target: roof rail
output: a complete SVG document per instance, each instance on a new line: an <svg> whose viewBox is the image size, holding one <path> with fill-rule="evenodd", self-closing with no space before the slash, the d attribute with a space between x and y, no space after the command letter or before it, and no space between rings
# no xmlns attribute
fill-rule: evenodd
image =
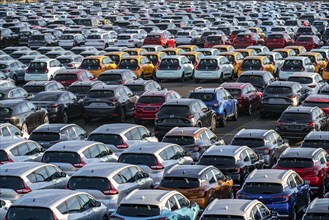
<svg viewBox="0 0 329 220"><path fill-rule="evenodd" d="M201 86L197 87L193 90L196 91L204 88Z"/></svg>

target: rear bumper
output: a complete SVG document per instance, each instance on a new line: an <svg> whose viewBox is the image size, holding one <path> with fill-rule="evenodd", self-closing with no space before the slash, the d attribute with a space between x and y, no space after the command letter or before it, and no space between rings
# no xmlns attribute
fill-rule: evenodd
<svg viewBox="0 0 329 220"><path fill-rule="evenodd" d="M105 108L101 109L93 108L85 108L84 111L84 116L87 117L107 117L111 118L114 117L118 117L119 112L116 107L112 108Z"/></svg>
<svg viewBox="0 0 329 220"><path fill-rule="evenodd" d="M302 139L310 132L314 130L314 129L295 130L284 130L277 128L276 127L276 131L284 138L293 139Z"/></svg>
<svg viewBox="0 0 329 220"><path fill-rule="evenodd" d="M265 204L270 210L274 210L278 212L278 217L281 218L285 218L289 217L290 211L290 207L288 203L276 204L266 204L265 202Z"/></svg>
<svg viewBox="0 0 329 220"><path fill-rule="evenodd" d="M281 113L285 110L288 109L286 108L292 105L288 104L277 104L279 105L272 104L262 103L260 109L263 112L280 113Z"/></svg>

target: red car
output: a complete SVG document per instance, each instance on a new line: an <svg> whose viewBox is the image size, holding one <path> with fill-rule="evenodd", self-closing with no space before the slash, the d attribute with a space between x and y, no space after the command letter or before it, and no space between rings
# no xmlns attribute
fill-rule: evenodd
<svg viewBox="0 0 329 220"><path fill-rule="evenodd" d="M294 40L290 38L290 37L287 33L283 32L273 32L269 34L266 41L266 45L269 49L284 48L284 47L292 45L294 42Z"/></svg>
<svg viewBox="0 0 329 220"><path fill-rule="evenodd" d="M258 91L257 90L252 84L248 83L243 83L233 82L231 83L223 83L221 86L227 90L232 96L238 100L238 106L239 112L245 113L249 115L251 115L253 111L254 110L259 108L262 95L262 93Z"/></svg>
<svg viewBox="0 0 329 220"><path fill-rule="evenodd" d="M177 47L176 46L176 40L171 38L171 34L167 31L163 31L161 32L149 33L146 37L143 42L143 45L160 45L166 48L170 47L171 48Z"/></svg>
<svg viewBox="0 0 329 220"><path fill-rule="evenodd" d="M229 38L229 39L232 43L236 37L239 33L253 33L248 29L235 29L237 30L233 30Z"/></svg>
<svg viewBox="0 0 329 220"><path fill-rule="evenodd" d="M207 48L211 48L216 45L221 45L223 44L230 45L231 43L228 38L223 34L219 34L221 35L209 35L206 39L204 47Z"/></svg>
<svg viewBox="0 0 329 220"><path fill-rule="evenodd" d="M93 74L86 70L82 69L67 69L56 74L54 78L54 80L59 82L66 87L70 86L73 83L77 81L95 81L97 78L94 77Z"/></svg>
<svg viewBox="0 0 329 220"><path fill-rule="evenodd" d="M308 51L312 49L318 48L322 46L323 46L324 43L317 36L313 35L302 35L298 37L294 44L294 45L299 46L304 46Z"/></svg>
<svg viewBox="0 0 329 220"><path fill-rule="evenodd" d="M170 91L152 91L143 93L140 97L135 105L134 110L134 117L135 123L139 123L143 121L144 120L154 121L156 113L158 112L163 103L172 99L177 99L182 97L176 92L172 90L168 90Z"/></svg>
<svg viewBox="0 0 329 220"><path fill-rule="evenodd" d="M315 95L310 95L306 98L302 104L304 106L316 106L322 109L324 113L328 116L329 116L329 96L324 94L313 94Z"/></svg>
<svg viewBox="0 0 329 220"><path fill-rule="evenodd" d="M329 163L326 162L327 153L324 149L320 148L287 148L281 155L277 163L271 169L293 170L299 174L304 180L308 180L311 187L312 192L317 195L322 197L325 195L329 182Z"/></svg>
<svg viewBox="0 0 329 220"><path fill-rule="evenodd" d="M264 43L264 39L261 38L258 34L254 33L239 33L236 37L233 42L233 46L236 48L247 48L248 46L259 45L263 45Z"/></svg>

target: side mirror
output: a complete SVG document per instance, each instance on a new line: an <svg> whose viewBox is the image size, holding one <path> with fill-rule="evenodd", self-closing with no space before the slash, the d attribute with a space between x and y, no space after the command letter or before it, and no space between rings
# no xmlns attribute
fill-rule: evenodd
<svg viewBox="0 0 329 220"><path fill-rule="evenodd" d="M101 207L102 204L100 203L102 202L96 201L95 202L95 207Z"/></svg>
<svg viewBox="0 0 329 220"><path fill-rule="evenodd" d="M65 172L60 172L60 177L66 177L67 176Z"/></svg>
<svg viewBox="0 0 329 220"><path fill-rule="evenodd" d="M85 134L80 134L79 137L81 140L85 138L86 138L86 134L84 133Z"/></svg>
<svg viewBox="0 0 329 220"><path fill-rule="evenodd" d="M145 178L149 178L149 174L147 173L142 173L142 177Z"/></svg>
<svg viewBox="0 0 329 220"><path fill-rule="evenodd" d="M310 183L310 181L308 180L304 180L304 185L309 185Z"/></svg>

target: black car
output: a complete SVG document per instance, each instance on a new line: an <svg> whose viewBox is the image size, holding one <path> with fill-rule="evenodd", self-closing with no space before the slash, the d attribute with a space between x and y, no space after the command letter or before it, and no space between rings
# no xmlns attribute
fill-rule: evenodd
<svg viewBox="0 0 329 220"><path fill-rule="evenodd" d="M45 33L47 34L36 34L31 36L29 40L28 44L31 49L36 49L40 47L49 46L54 46L58 45L58 41L55 36L51 35L53 34Z"/></svg>
<svg viewBox="0 0 329 220"><path fill-rule="evenodd" d="M237 82L248 83L250 83L260 91L263 91L266 87L268 85L272 82L276 80L272 74L270 72L266 71L244 71L239 77L237 80Z"/></svg>
<svg viewBox="0 0 329 220"><path fill-rule="evenodd" d="M133 94L141 96L144 92L153 91L158 91L162 90L162 88L156 81L152 80L147 80L140 79L136 80L131 80L125 83L124 85L128 87L133 93Z"/></svg>
<svg viewBox="0 0 329 220"><path fill-rule="evenodd" d="M328 26L328 21L322 20L317 20L313 21L312 25L315 27L320 34L324 34L323 33Z"/></svg>
<svg viewBox="0 0 329 220"><path fill-rule="evenodd" d="M246 146L224 145L214 145L205 152L200 159L197 164L200 165L212 165L221 170L224 174L229 176L233 179L234 183L234 191L237 191L241 187L245 180L252 171L256 169L262 169L264 166L264 161L261 156L257 155L252 149Z"/></svg>
<svg viewBox="0 0 329 220"><path fill-rule="evenodd" d="M16 35L8 28L1 28L0 26L0 48L5 48L3 47L18 45L19 39L18 35Z"/></svg>
<svg viewBox="0 0 329 220"><path fill-rule="evenodd" d="M307 220L324 219L329 219L328 205L329 203L329 193L327 193L324 198L315 198L308 206L303 217L303 220Z"/></svg>
<svg viewBox="0 0 329 220"><path fill-rule="evenodd" d="M281 113L289 106L297 106L305 99L307 95L307 91L302 88L301 84L297 82L285 81L275 81L268 85L263 92L262 101L261 99L260 116L261 118L265 118L267 115L267 113Z"/></svg>
<svg viewBox="0 0 329 220"><path fill-rule="evenodd" d="M0 123L10 123L14 125L26 133L30 132L41 124L48 123L48 118L46 109L41 108L36 106L29 101L25 100L4 100L0 102Z"/></svg>
<svg viewBox="0 0 329 220"><path fill-rule="evenodd" d="M65 87L60 83L56 81L29 81L31 82L27 82L23 87L27 92L32 94L35 95L39 93L44 91L48 91L65 90Z"/></svg>
<svg viewBox="0 0 329 220"><path fill-rule="evenodd" d="M29 93L24 89L20 87L6 87L2 86L1 88L0 86L0 100L17 99L26 99L28 100L32 98L33 96L33 95Z"/></svg>
<svg viewBox="0 0 329 220"><path fill-rule="evenodd" d="M90 122L91 118L99 117L108 118L114 118L121 122L126 122L126 116L129 115L131 116L133 114L134 106L137 100L137 96L133 94L133 93L128 87L121 85L107 85L103 86L92 87L84 99L84 118L85 122Z"/></svg>
<svg viewBox="0 0 329 220"><path fill-rule="evenodd" d="M277 161L284 150L289 147L288 140L283 140L281 136L277 132L273 130L255 129L242 129L235 135L231 143L231 145L247 146L254 150L258 154L262 155L266 167L272 167Z"/></svg>
<svg viewBox="0 0 329 220"><path fill-rule="evenodd" d="M325 29L321 37L321 39L323 42L327 42L329 39L329 28Z"/></svg>
<svg viewBox="0 0 329 220"><path fill-rule="evenodd" d="M67 91L69 91L76 95L79 99L83 99L88 93L90 89L95 87L97 86L101 86L105 85L103 82L99 81L77 81L73 83L67 88Z"/></svg>
<svg viewBox="0 0 329 220"><path fill-rule="evenodd" d="M75 124L60 124L54 123L56 124L45 124L40 126L34 130L32 132L30 136L29 135L29 140L32 140L40 144L43 148L47 149L56 143L57 143L61 141L82 140L86 138L87 136L87 132L79 126Z"/></svg>
<svg viewBox="0 0 329 220"><path fill-rule="evenodd" d="M305 137L301 145L301 147L314 148L322 148L328 152L329 154L329 136L327 131L312 131Z"/></svg>
<svg viewBox="0 0 329 220"><path fill-rule="evenodd" d="M108 70L103 72L99 75L98 80L103 82L107 84L108 85L124 84L130 81L138 79L135 73L133 71L129 70L118 69L116 70Z"/></svg>
<svg viewBox="0 0 329 220"><path fill-rule="evenodd" d="M45 91L37 94L31 101L36 105L40 107L47 108L49 116L49 120L53 122L59 122L68 123L69 119L73 117L82 115L82 103L72 92L66 91Z"/></svg>
<svg viewBox="0 0 329 220"><path fill-rule="evenodd" d="M41 32L37 30L24 30L26 31L21 31L19 34L19 45L21 45L28 46L28 42L31 36L37 34L41 34Z"/></svg>
<svg viewBox="0 0 329 220"><path fill-rule="evenodd" d="M318 107L313 107L300 106L296 107L289 107L282 113L281 117L277 120L276 125L276 130L281 136L289 139L298 140L303 139L309 132L314 131L323 131L328 130L329 126L329 120L324 112Z"/></svg>
<svg viewBox="0 0 329 220"><path fill-rule="evenodd" d="M216 113L212 109L207 107L207 106L203 101L196 99L183 98L181 99L174 99L167 102L162 105L160 109L156 115L154 132L158 139L162 139L162 138L168 131L177 126L182 127L205 127L209 128L213 131L217 130L216 129L217 120Z"/></svg>

